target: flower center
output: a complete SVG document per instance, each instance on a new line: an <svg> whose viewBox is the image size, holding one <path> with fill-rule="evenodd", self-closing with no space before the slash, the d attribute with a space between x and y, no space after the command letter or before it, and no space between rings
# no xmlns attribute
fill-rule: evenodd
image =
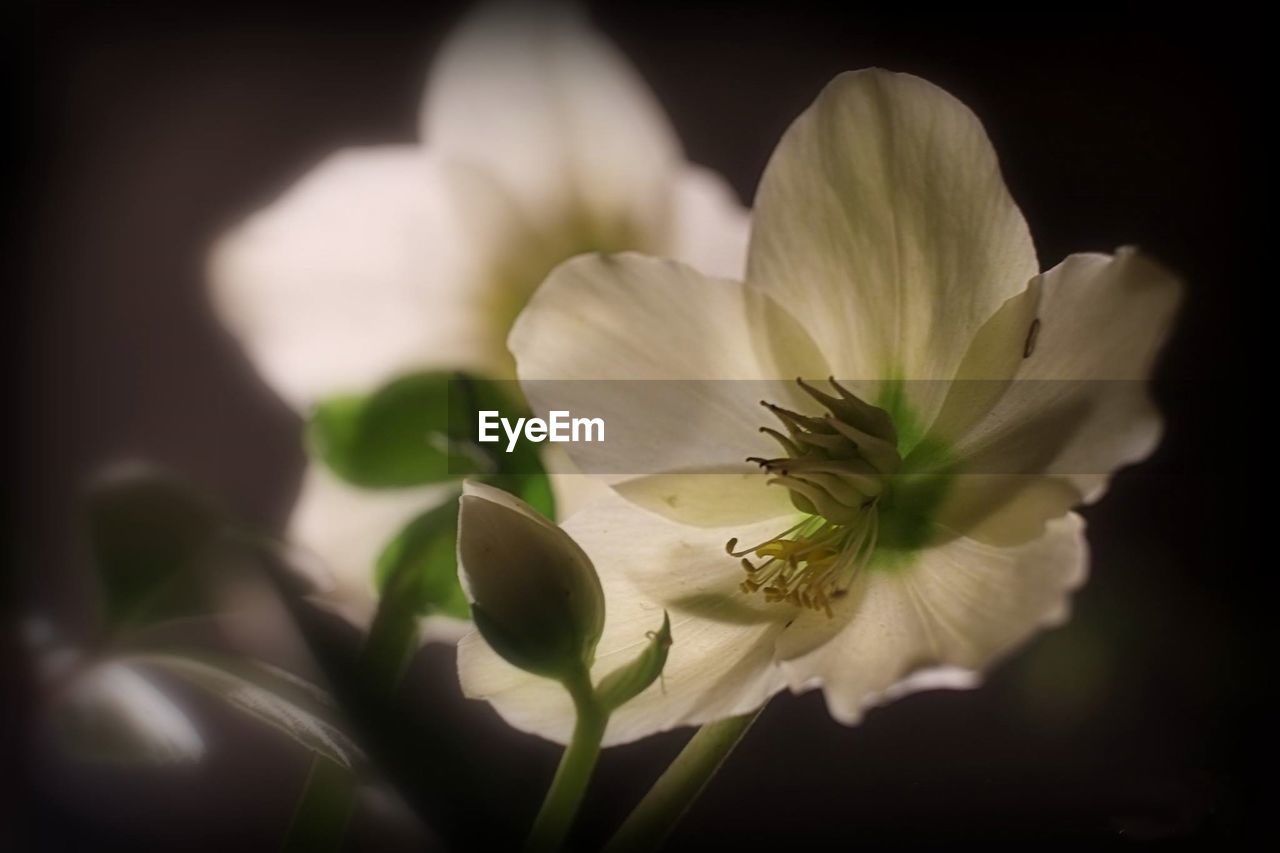
<svg viewBox="0 0 1280 853"><path fill-rule="evenodd" d="M765 542L737 551L737 538L726 542L726 552L741 559L747 576L740 586L747 593L763 591L766 601L791 603L832 615L831 603L845 595L860 569L866 565L876 548L879 528L878 505L901 461L896 444L896 431L888 412L867 403L832 379L833 396L797 378L799 387L828 410L824 415L806 416L762 400L786 431L762 426L761 430L779 443L787 455L774 458L749 457L773 477L767 483L788 487L793 505L806 515L800 522Z"/></svg>

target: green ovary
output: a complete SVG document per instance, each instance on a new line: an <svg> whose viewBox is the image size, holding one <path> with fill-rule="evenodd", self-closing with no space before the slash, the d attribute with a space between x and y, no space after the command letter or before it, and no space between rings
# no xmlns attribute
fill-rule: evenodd
<svg viewBox="0 0 1280 853"><path fill-rule="evenodd" d="M833 604L845 596L861 570L898 567L929 540L932 516L946 491L948 475L913 471L913 460L929 458L931 471L941 470L933 464L949 455L941 447L922 447L929 439L920 440L905 462L899 452L899 432L887 410L868 404L830 378L833 395L798 379L799 387L828 410L822 415L806 416L763 401L785 430L763 427L761 431L777 440L785 454L776 458L749 458L772 476L768 483L789 488L793 505L804 515L797 524L768 540L739 551L736 538L725 544L729 554L741 559L746 576L740 587L748 593L762 592L767 601L788 603L831 614Z"/></svg>

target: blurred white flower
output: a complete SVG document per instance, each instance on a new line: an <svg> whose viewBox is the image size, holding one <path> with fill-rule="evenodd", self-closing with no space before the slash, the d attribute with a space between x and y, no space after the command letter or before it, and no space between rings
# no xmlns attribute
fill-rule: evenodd
<svg viewBox="0 0 1280 853"><path fill-rule="evenodd" d="M711 275L741 275L749 219L722 178L684 160L678 141L656 101L624 59L573 10L558 4L496 4L481 6L446 41L432 67L421 113L421 144L349 149L331 156L275 202L219 241L211 259L211 277L217 309L269 384L301 413L325 396L369 392L399 374L424 369L463 369L488 378L514 378L513 363L504 343L511 324L542 279L558 263L581 252L635 249L680 259ZM291 538L316 552L336 575L335 597L365 611L373 602L372 564L390 537L424 508L457 491L454 486L374 492L352 489L315 463L307 473L291 525Z"/></svg>
<svg viewBox="0 0 1280 853"><path fill-rule="evenodd" d="M678 441L706 474L659 473L632 479L563 524L597 566L609 608L596 666L605 671L666 608L675 634L661 689L652 687L613 716L606 743L748 712L781 690L823 689L832 716L851 725L872 704L924 687L971 687L980 671L1041 628L1066 618L1069 593L1085 579L1088 552L1082 520L1070 508L1099 499L1113 470L1146 457L1157 445L1161 424L1145 387L1155 357L1170 328L1181 289L1168 273L1133 250L1073 256L1042 275L1024 219L1005 188L989 139L973 113L946 92L916 77L871 70L838 76L784 135L762 179L756 202L745 282L716 278L682 264L631 255L577 259L559 268L536 294L511 333L510 344L535 409L553 408L565 384L529 382L546 379L708 380L666 383L662 401L639 404L627 382L593 384L592 411L612 424L633 423L657 442ZM574 717L558 691L507 664L470 637L460 645L459 668L467 694L487 699L516 727L563 741ZM607 459L608 446L591 445L595 470L624 471L637 460ZM777 397L758 407L760 380L773 380ZM795 382L796 376L841 378L828 383Z"/></svg>
<svg viewBox="0 0 1280 853"><path fill-rule="evenodd" d="M206 744L191 718L182 710L138 668L118 661L106 661L87 670L72 681L56 717L60 735L81 756L124 763L163 763L197 761L203 757Z"/></svg>

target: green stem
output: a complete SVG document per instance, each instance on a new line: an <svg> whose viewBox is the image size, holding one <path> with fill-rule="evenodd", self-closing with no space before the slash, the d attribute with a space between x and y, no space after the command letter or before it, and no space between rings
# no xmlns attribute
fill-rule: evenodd
<svg viewBox="0 0 1280 853"><path fill-rule="evenodd" d="M628 817L604 849L609 853L631 853L658 849L677 823L689 809L760 714L764 707L754 712L711 723L700 728Z"/></svg>
<svg viewBox="0 0 1280 853"><path fill-rule="evenodd" d="M347 824L354 809L355 799L355 784L350 770L323 756L316 755L313 759L307 782L281 849L287 853L299 852L336 851L341 850Z"/></svg>
<svg viewBox="0 0 1280 853"><path fill-rule="evenodd" d="M393 604L394 596L385 593L372 621L360 655L358 671L377 697L389 701L394 695L418 644L419 618L416 612Z"/></svg>
<svg viewBox="0 0 1280 853"><path fill-rule="evenodd" d="M286 851L337 850L341 848L348 821L355 808L356 788L351 769L342 767L323 757L316 755L284 844ZM393 697L417 643L418 623L415 614L393 604L391 597L384 597L375 615L361 652L357 671L372 693L384 701Z"/></svg>
<svg viewBox="0 0 1280 853"><path fill-rule="evenodd" d="M544 853L560 849L576 815L598 758L609 715L597 701L587 673L583 671L564 683L574 701L577 717L571 741L566 749L526 842L525 849L529 853Z"/></svg>

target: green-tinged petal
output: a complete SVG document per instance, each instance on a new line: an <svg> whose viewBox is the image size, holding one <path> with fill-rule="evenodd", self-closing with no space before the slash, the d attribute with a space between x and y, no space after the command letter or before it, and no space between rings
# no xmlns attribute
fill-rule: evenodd
<svg viewBox="0 0 1280 853"><path fill-rule="evenodd" d="M607 618L591 674L596 682L634 658L649 642L648 636L662 621L664 609L670 613L672 644L661 678L612 714L604 743L623 743L678 726L694 725L754 710L785 685L773 660L773 648L782 627L796 611L741 593L737 586L745 576L738 562L725 554L725 542L735 535L745 541L762 540L780 531L777 519L746 527L711 529L683 526L639 509L615 495L579 511L563 525L591 557L597 567L608 604ZM525 674L501 660L474 634L459 644L459 673L467 696L486 699L511 726L566 743L574 722L573 706L559 685Z"/></svg>
<svg viewBox="0 0 1280 853"><path fill-rule="evenodd" d="M526 395L537 413L560 410L603 419L607 428L605 442L568 444L569 453L583 472L624 478L666 471L749 473L758 470L744 459L767 452L774 446L758 429L770 419L758 402L773 392L792 393L790 384L764 381L776 377L749 332L752 317L776 309L768 299L731 280L709 278L680 263L624 254L578 258L560 266L532 299L509 338Z"/></svg>
<svg viewBox="0 0 1280 853"><path fill-rule="evenodd" d="M211 255L209 271L217 312L238 338L270 386L301 411L321 397L367 390L404 371L437 366L485 371L502 359L474 291L493 253L485 231L468 225L474 213L464 209L477 194L466 175L443 166L414 146L387 146L343 151L328 158L283 195L222 238Z"/></svg>
<svg viewBox="0 0 1280 853"><path fill-rule="evenodd" d="M849 725L857 722L867 708L917 689L976 685L979 673L1041 629L1061 623L1067 617L1070 593L1084 582L1088 558L1083 519L1071 513L1050 521L1041 537L1013 548L1000 548L965 538L952 538L941 545L903 556L901 563L863 571L831 619L812 613L802 614L780 637L776 652L793 691L822 687L832 716Z"/></svg>
<svg viewBox="0 0 1280 853"><path fill-rule="evenodd" d="M622 56L587 24L580 11L565 4L500 2L483 4L449 37L432 67L422 117L424 142L435 153L473 166L496 178L535 227L557 230L574 221L593 234L596 245L617 245L619 235L656 232L664 213L667 176L679 156L678 143L655 99Z"/></svg>
<svg viewBox="0 0 1280 853"><path fill-rule="evenodd" d="M1011 300L974 341L962 381L956 383L933 429L937 442L946 445L957 468L938 518L959 533L1005 544L1036 536L1045 521L1080 503L1098 500L1114 470L1147 457L1159 442L1161 422L1147 386L1157 356L1171 330L1181 291L1178 281L1167 271L1136 251L1125 249L1114 255L1074 255L1035 281L1025 293Z"/></svg>
<svg viewBox="0 0 1280 853"><path fill-rule="evenodd" d="M839 75L787 131L766 168L755 203L747 280L772 295L810 332L838 379L950 380L975 333L1006 299L1022 291L1038 270L1034 248L1024 220L1005 187L993 149L977 117L954 97L920 78L875 69ZM931 421L946 386L928 382L909 386L903 403L923 427ZM901 436L909 447L919 435Z"/></svg>
<svg viewBox="0 0 1280 853"><path fill-rule="evenodd" d="M630 479L614 484L614 489L624 497L641 507L683 524L713 528L744 524L791 515L795 511L788 490L768 482L773 475L758 473L678 473L649 475Z"/></svg>

